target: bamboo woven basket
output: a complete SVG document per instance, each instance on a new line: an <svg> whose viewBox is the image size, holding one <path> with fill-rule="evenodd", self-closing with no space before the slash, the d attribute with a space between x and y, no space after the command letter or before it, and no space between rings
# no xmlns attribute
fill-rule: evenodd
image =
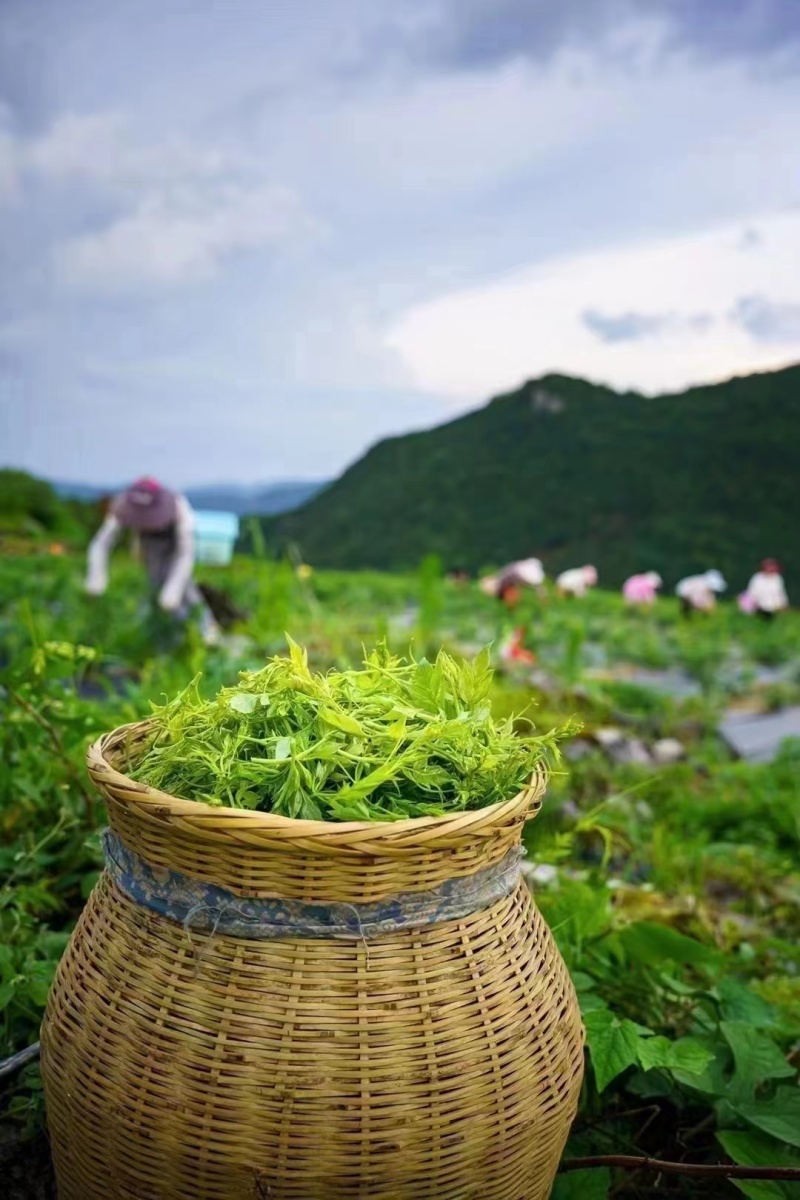
<svg viewBox="0 0 800 1200"><path fill-rule="evenodd" d="M378 936L246 938L187 926L134 901L105 871L88 902L56 975L42 1029L42 1070L60 1200L372 1200L547 1200L577 1103L583 1068L583 1032L571 981L546 926L521 878L497 901L456 920L439 920ZM402 894L417 897L502 862L519 845L523 823L538 811L545 781L541 773L514 799L482 810L388 823L328 823L215 807L171 797L130 780L116 769L147 731L146 723L113 731L89 749L88 770L107 803L110 828L123 846L165 878L173 871L242 897L343 905L356 911Z"/></svg>

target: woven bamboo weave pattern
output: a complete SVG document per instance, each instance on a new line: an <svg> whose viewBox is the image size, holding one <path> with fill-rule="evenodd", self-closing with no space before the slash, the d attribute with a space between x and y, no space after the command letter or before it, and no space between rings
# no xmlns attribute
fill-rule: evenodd
<svg viewBox="0 0 800 1200"><path fill-rule="evenodd" d="M365 1200L546 1200L577 1103L583 1066L582 1029L571 983L549 933L524 883L489 907L462 918L364 940L256 940L196 932L133 902L104 874L90 899L57 973L42 1031L43 1074L60 1200ZM124 742L125 730L91 751L90 771L108 799L110 823L125 843L145 858L162 830L161 856L177 871L198 863L222 887L236 881L243 894L323 898L329 884L356 904L436 880L483 866L496 847L517 845L526 813L536 809L543 782L493 810L387 825L334 826L212 808L191 816L188 802L152 794L97 761ZM256 816L243 840L235 817ZM284 868L271 880L264 857ZM381 854L384 838L403 854Z"/></svg>
<svg viewBox="0 0 800 1200"><path fill-rule="evenodd" d="M419 818L390 822L333 822L296 820L273 814L205 805L172 797L126 778L113 764L134 751L147 731L147 722L115 730L90 748L87 759L90 776L106 800L110 825L130 849L154 865L176 869L247 896L280 896L290 899L369 903L398 893L429 889L454 876L469 874L502 858L520 841L522 825L539 810L545 782L543 773L537 773L528 789L502 804L440 818Z"/></svg>

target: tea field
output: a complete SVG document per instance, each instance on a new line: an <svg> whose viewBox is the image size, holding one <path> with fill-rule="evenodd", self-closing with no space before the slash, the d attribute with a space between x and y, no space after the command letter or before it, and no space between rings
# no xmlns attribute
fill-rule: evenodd
<svg viewBox="0 0 800 1200"><path fill-rule="evenodd" d="M663 598L651 612L626 611L617 596L598 592L579 602L527 595L514 623L525 623L535 664L497 667L494 710L545 731L574 715L584 724L556 769L542 812L527 828L526 875L572 973L587 1029L587 1070L579 1116L565 1157L634 1156L693 1166L800 1166L800 742L786 740L769 763L736 760L717 730L726 713L779 711L800 703L800 614L762 625L725 603L712 615L682 621L675 601ZM91 599L82 594L82 563L76 556L20 553L0 562L0 828L0 1058L34 1044L52 972L101 866L99 833L105 817L82 768L85 748L102 731L142 716L202 672L201 688L209 694L285 648L285 632L307 647L313 666L357 666L363 648L385 638L393 649L469 655L503 638L509 618L473 584L444 580L432 559L412 575L297 571L291 563L242 558L206 577L233 597L242 614L217 647L206 648L192 627L184 635L150 615L136 566L120 559L107 596ZM564 1171L558 1178L555 1200L650 1196L800 1198L800 1183L605 1164ZM52 1196L37 1062L0 1077L0 1164L16 1197Z"/></svg>

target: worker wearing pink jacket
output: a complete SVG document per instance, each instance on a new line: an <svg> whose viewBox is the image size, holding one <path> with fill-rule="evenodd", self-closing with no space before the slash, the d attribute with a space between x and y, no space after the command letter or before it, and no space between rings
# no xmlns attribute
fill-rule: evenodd
<svg viewBox="0 0 800 1200"><path fill-rule="evenodd" d="M631 576L624 584L622 589L623 597L628 604L643 606L649 606L654 604L658 590L664 584L658 572L653 571Z"/></svg>

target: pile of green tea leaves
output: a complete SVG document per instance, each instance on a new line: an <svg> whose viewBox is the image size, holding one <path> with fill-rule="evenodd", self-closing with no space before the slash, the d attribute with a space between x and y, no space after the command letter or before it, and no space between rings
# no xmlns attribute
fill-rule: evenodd
<svg viewBox="0 0 800 1200"><path fill-rule="evenodd" d="M290 641L288 657L273 657L261 671L242 673L237 686L222 688L213 700L201 699L195 682L170 703L156 709L145 751L127 771L137 780L174 795L211 804L268 811L295 818L335 820L387 820L443 814L486 806L514 797L539 761L558 754L558 742L576 729L570 724L541 736L518 736L512 720L493 721L489 698L492 676L487 652L466 663L440 652L434 662L394 658L383 645L366 656L363 669L312 673L303 650Z"/></svg>

